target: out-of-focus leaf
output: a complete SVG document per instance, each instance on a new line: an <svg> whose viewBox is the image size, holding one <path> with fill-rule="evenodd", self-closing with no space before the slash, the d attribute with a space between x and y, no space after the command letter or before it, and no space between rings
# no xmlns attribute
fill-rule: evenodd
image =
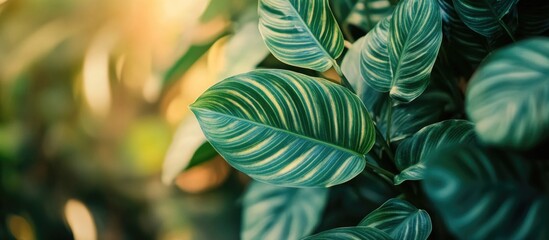
<svg viewBox="0 0 549 240"><path fill-rule="evenodd" d="M549 196L528 184L533 174L527 160L512 153L483 149L471 146L461 146L441 153L428 163L423 186L428 196L451 232L460 239L547 239L549 235L549 229L545 227L549 218Z"/></svg>
<svg viewBox="0 0 549 240"><path fill-rule="evenodd" d="M202 132L199 123L193 116L190 116L183 120L174 136L171 144L166 154L163 165L162 178L163 183L170 184L181 171L191 167L191 164L197 165L197 163L206 161L214 157L215 153L211 151L213 149L208 149L206 138ZM201 148L204 151L196 151Z"/></svg>
<svg viewBox="0 0 549 240"><path fill-rule="evenodd" d="M345 21L345 24L355 26L359 28L365 32L369 32L380 21L388 16L393 12L394 8L388 0L359 0L354 6Z"/></svg>
<svg viewBox="0 0 549 240"><path fill-rule="evenodd" d="M418 209L410 203L404 200L394 198L389 200L365 217L358 225L361 226L375 228L381 230L394 239L401 239L406 240L410 239L419 240L426 240L431 233L432 227L430 216L425 210Z"/></svg>
<svg viewBox="0 0 549 240"><path fill-rule="evenodd" d="M251 184L244 197L243 204L243 213L241 237L244 240L267 239L297 239L311 234L315 227L321 220L328 195L328 189L320 188L289 188L276 186L254 181Z"/></svg>
<svg viewBox="0 0 549 240"><path fill-rule="evenodd" d="M476 131L480 139L486 143L504 147L510 147L518 149L528 149L533 147L548 135L549 129L549 86L548 82L549 76L549 38L537 38L535 39L525 40L494 53L481 65L470 81L466 96L466 110L471 120L476 123Z"/></svg>
<svg viewBox="0 0 549 240"><path fill-rule="evenodd" d="M486 37L493 37L499 32L505 30L502 28L508 28L507 24L502 19L516 4L519 0L485 0L481 1L475 0L454 0L454 7L461 20L471 29L480 34Z"/></svg>
<svg viewBox="0 0 549 240"><path fill-rule="evenodd" d="M371 240L391 240L392 238L382 231L378 229L369 227L363 227L360 226L356 227L345 227L333 229L322 232L315 235L304 238L301 240L346 240L350 239Z"/></svg>
<svg viewBox="0 0 549 240"><path fill-rule="evenodd" d="M258 30L256 21L251 21L242 26L228 41L224 49L224 53L222 57L224 60L224 66L220 71L217 78L220 80L235 75L247 72L252 70L269 54L269 50L266 47Z"/></svg>
<svg viewBox="0 0 549 240"><path fill-rule="evenodd" d="M475 143L474 126L471 122L464 120L448 120L430 125L422 129L411 137L403 141L398 147L395 156L395 162L400 174L395 176L394 181L397 185L407 180L419 180L423 179L426 163L434 152L443 148L458 144L466 144Z"/></svg>
<svg viewBox="0 0 549 240"><path fill-rule="evenodd" d="M333 66L335 66L335 59L339 57L343 50L343 36L331 11L327 0L260 0L259 5L259 12L260 18L259 25L259 29L268 48L279 60L287 64L315 70L321 72L325 72Z"/></svg>
<svg viewBox="0 0 549 240"><path fill-rule="evenodd" d="M360 100L347 89L325 80L283 70L256 70L251 72L232 77L217 84L208 90L191 106L191 110L195 113L207 138L220 154L233 166L257 180L278 185L306 187L315 187L330 186L346 182L361 172L365 166L364 154L368 152L374 143L374 131L373 124Z"/></svg>

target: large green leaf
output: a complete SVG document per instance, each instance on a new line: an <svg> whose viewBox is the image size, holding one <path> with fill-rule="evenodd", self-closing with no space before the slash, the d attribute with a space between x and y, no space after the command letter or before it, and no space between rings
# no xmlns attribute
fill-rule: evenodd
<svg viewBox="0 0 549 240"><path fill-rule="evenodd" d="M346 89L329 81L283 70L258 70L226 79L208 90L190 107L197 117L208 140L231 165L257 180L274 184L288 186L311 187L329 186L346 182L361 172L365 166L364 154L368 152L374 143L374 133L373 124L364 106L356 96Z"/></svg>
<svg viewBox="0 0 549 240"><path fill-rule="evenodd" d="M395 198L389 200L365 217L359 224L359 226L372 227L383 231L394 239L406 239L423 240L427 239L431 232L432 228L431 220L428 213L422 209L418 209L407 201Z"/></svg>
<svg viewBox="0 0 549 240"><path fill-rule="evenodd" d="M335 63L335 59L339 57L343 50L343 37L335 19L331 12L327 0L260 0L259 5L259 13L260 17L259 28L265 42L270 51L281 61L287 64L315 70L323 72L331 68Z"/></svg>
<svg viewBox="0 0 549 240"><path fill-rule="evenodd" d="M464 120L448 120L430 125L422 129L411 137L402 142L397 149L395 157L395 161L397 168L402 172L394 177L394 181L397 185L407 180L419 180L423 179L426 163L434 152L443 148L458 144L466 144L475 143L474 126L471 122Z"/></svg>
<svg viewBox="0 0 549 240"><path fill-rule="evenodd" d="M428 87L422 95L414 101L409 103L398 102L393 104L392 115L391 140L398 141L410 136L422 128L432 123L439 121L444 114L455 110L452 98L449 94L440 89L432 87ZM342 62L341 68L356 93L361 99L369 111L377 126L384 133L387 126L386 121L389 110L387 100L388 94L375 91L372 87L367 84L360 73L360 53L368 37L368 35L357 40L349 50L345 56ZM433 78L442 78L437 75L432 75ZM438 82L439 79L433 79Z"/></svg>
<svg viewBox="0 0 549 240"><path fill-rule="evenodd" d="M254 181L252 182L243 199L243 213L241 237L243 240L268 239L297 239L311 234L317 224L321 221L328 194L328 189L322 188L291 188L275 186Z"/></svg>
<svg viewBox="0 0 549 240"><path fill-rule="evenodd" d="M304 240L347 240L351 239L370 240L391 240L392 238L382 231L378 229L369 227L362 227L347 227L337 228L322 232L312 236L301 239Z"/></svg>
<svg viewBox="0 0 549 240"><path fill-rule="evenodd" d="M508 28L507 24L501 19L515 6L518 0L454 0L454 7L460 18L469 28L482 35L488 37L492 37L505 28Z"/></svg>
<svg viewBox="0 0 549 240"><path fill-rule="evenodd" d="M405 0L398 3L392 16L381 21L367 36L366 42L362 52L362 65L361 70L365 81L376 90L382 92L388 92L393 99L404 102L410 102L423 93L429 82L429 76L439 50L442 39L442 28L440 11L436 0Z"/></svg>
<svg viewBox="0 0 549 240"><path fill-rule="evenodd" d="M467 90L466 109L469 116L476 124L476 131L480 139L489 144L520 149L527 149L533 147L542 139L546 137L549 131L549 38L537 38L523 41L494 53L479 67L478 71L474 74Z"/></svg>
<svg viewBox="0 0 549 240"><path fill-rule="evenodd" d="M428 196L445 222L447 227L460 239L549 239L549 228L546 227L549 220L549 197L530 185L528 180L532 179L531 168L526 160L514 154L477 148L472 146L464 146L440 153L437 159L429 162L424 181L424 188Z"/></svg>
<svg viewBox="0 0 549 240"><path fill-rule="evenodd" d="M463 56L475 69L488 54L490 49L487 39L481 35L467 27L459 17L454 8L452 0L439 0L443 22L443 27L445 36L449 41L450 45L458 49L457 53Z"/></svg>

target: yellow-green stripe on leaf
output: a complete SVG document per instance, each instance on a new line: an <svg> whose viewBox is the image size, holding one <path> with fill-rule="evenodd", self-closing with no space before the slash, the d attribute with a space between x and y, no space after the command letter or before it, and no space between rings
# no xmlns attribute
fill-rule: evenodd
<svg viewBox="0 0 549 240"><path fill-rule="evenodd" d="M309 187L324 187L344 183L360 173L364 168L366 163L363 157L374 144L374 127L366 109L358 97L345 88L320 78L315 78L285 70L257 70L226 79L207 90L191 107L199 121L207 138L217 151L233 166L256 180L282 186Z"/></svg>

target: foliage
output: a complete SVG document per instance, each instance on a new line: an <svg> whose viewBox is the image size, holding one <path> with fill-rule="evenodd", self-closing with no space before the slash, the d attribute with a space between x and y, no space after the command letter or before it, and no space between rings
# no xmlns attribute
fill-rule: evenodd
<svg viewBox="0 0 549 240"><path fill-rule="evenodd" d="M232 166L256 180L245 194L242 237L246 239L295 239L311 235L305 239L428 239L446 239L451 236L462 239L511 238L543 239L549 237L544 225L549 223L546 214L549 205L547 171L534 169L549 160L540 150L546 147L549 134L549 37L526 38L546 34L549 18L541 17L536 5L512 0L489 1L449 0L410 0L388 1L381 5L392 7L382 11L360 11L374 1L282 0L259 0L259 29L267 47L281 62L320 73L310 76L286 70L272 69L255 70L225 79L204 92L191 106L208 141ZM355 225L322 224L337 210L329 209L325 195L339 186L351 186L364 203L380 202L362 194L361 188L377 184L355 185L362 177L372 182L383 181L400 194L398 198L388 195L380 198L388 200ZM356 31L339 28L348 24L350 14L358 15L377 25ZM317 187L332 187L322 191ZM338 75L330 75L330 68ZM325 79L341 83L337 85Z"/></svg>

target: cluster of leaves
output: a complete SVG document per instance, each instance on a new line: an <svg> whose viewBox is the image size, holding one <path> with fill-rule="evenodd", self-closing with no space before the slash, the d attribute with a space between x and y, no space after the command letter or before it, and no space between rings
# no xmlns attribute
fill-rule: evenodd
<svg viewBox="0 0 549 240"><path fill-rule="evenodd" d="M337 1L319 0L259 0L259 29L267 47L275 57L286 64L325 73L333 68L340 78L341 86L326 79L286 70L261 69L227 78L209 89L191 106L209 143L235 168L255 179L245 194L242 233L242 239L348 239L427 239L433 231L434 238L448 238L447 234L463 239L509 238L514 239L548 239L549 207L548 159L542 153L549 135L549 39L535 36L549 34L549 4L525 0L401 0L397 2L380 0ZM341 220L353 214L339 214L345 209L337 202L352 195L335 196L346 192L350 188L359 199L355 213L373 204L375 209L354 222L341 224ZM368 32L345 50L345 41L352 42L354 32L348 24L359 24L359 32ZM333 15L332 8L348 15Z"/></svg>

